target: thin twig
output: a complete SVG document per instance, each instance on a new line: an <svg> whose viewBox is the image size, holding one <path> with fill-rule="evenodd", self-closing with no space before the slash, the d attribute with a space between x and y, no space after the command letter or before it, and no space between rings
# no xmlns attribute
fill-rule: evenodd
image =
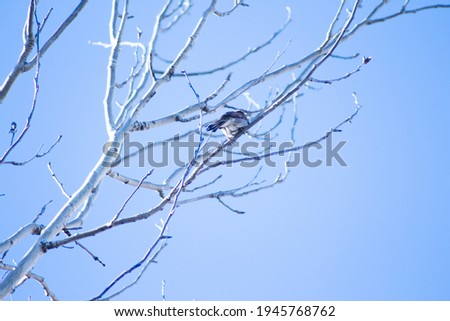
<svg viewBox="0 0 450 321"><path fill-rule="evenodd" d="M216 196L216 198L219 202L220 203L225 207L236 214L245 214L245 211L240 211L232 208L221 200L221 196Z"/></svg>
<svg viewBox="0 0 450 321"><path fill-rule="evenodd" d="M94 254L85 246L78 241L75 241L75 244L88 254L93 260L97 262L104 267L107 265L103 263L98 256ZM67 228L63 229L63 230L66 235L70 237L71 235L71 233Z"/></svg>
<svg viewBox="0 0 450 321"><path fill-rule="evenodd" d="M59 180L53 170L51 166L51 162L48 162L48 168L50 172L52 177L60 189L63 195L69 199L71 198L71 194L70 196L65 190L62 183Z"/></svg>
<svg viewBox="0 0 450 321"><path fill-rule="evenodd" d="M166 301L166 296L165 292L166 294L165 287L166 289L166 284L165 280L162 280L161 289L162 300L165 301Z"/></svg>
<svg viewBox="0 0 450 321"><path fill-rule="evenodd" d="M45 204L42 206L41 210L36 216L33 220L32 223L36 223L40 217L44 214L48 205L54 201L52 200L49 201Z"/></svg>
<svg viewBox="0 0 450 321"><path fill-rule="evenodd" d="M359 57L360 54L358 53L356 53L350 56L346 56L334 54L333 53L330 57L332 58L344 60L349 60L354 59L358 57Z"/></svg>
<svg viewBox="0 0 450 321"><path fill-rule="evenodd" d="M159 35L161 29L161 25L164 18L165 17L171 3L171 1L167 1L160 14L157 15L156 20L151 38L148 47L147 68L154 82L156 82L156 78L155 73L153 66L153 57L155 50L156 45Z"/></svg>
<svg viewBox="0 0 450 321"><path fill-rule="evenodd" d="M111 220L109 223L112 226L118 219L126 206L131 199L134 195L139 189L145 180L153 173L153 169L149 171L148 171L146 175L142 178L136 187L133 191L125 201L119 210Z"/></svg>
<svg viewBox="0 0 450 321"><path fill-rule="evenodd" d="M106 264L102 262L98 256L94 254L85 246L80 243L81 242L76 241L75 244L84 250L90 256L97 262L104 267L106 267Z"/></svg>
<svg viewBox="0 0 450 321"><path fill-rule="evenodd" d="M332 36L333 30L337 22L338 21L344 6L346 0L341 0L340 6L339 7L336 13L334 18L331 23L326 34L325 40L319 48L319 50L321 50L329 43L332 38Z"/></svg>
<svg viewBox="0 0 450 321"><path fill-rule="evenodd" d="M209 186L214 184L215 183L224 176L222 175L220 175L211 181L207 183L196 187L192 189L186 189L185 192L194 192L200 189L202 189Z"/></svg>
<svg viewBox="0 0 450 321"><path fill-rule="evenodd" d="M42 32L49 17L53 10L53 8L51 7L44 18L42 20L39 31Z"/></svg>
<svg viewBox="0 0 450 321"><path fill-rule="evenodd" d="M148 259L146 263L144 264L142 269L135 279L130 283L125 286L120 290L102 299L103 300L109 300L121 294L133 286L137 284L149 266L153 263L157 263L156 259L157 257L168 244L167 242L168 238L164 238L164 239L161 245L158 250L154 253L152 257Z"/></svg>
<svg viewBox="0 0 450 321"><path fill-rule="evenodd" d="M16 166L23 166L27 164L36 158L40 158L45 156L51 152L55 146L59 143L62 138L62 135L60 135L50 148L46 151L42 153L40 153L40 149L41 150L43 146L41 145L38 150L30 159L24 161L18 162L20 161L4 161L2 162L0 158L0 165L3 164L7 165L5 164Z"/></svg>
<svg viewBox="0 0 450 321"><path fill-rule="evenodd" d="M292 19L291 15L291 11L289 7L287 7L287 17L285 23L281 27L281 28L274 32L271 37L261 44L254 47L248 49L246 53L242 55L238 58L227 63L219 67L213 68L208 70L198 71L192 71L188 74L191 76L200 76L209 75L221 71L226 70L235 65L246 60L250 56L260 51L264 48L270 45L287 27L291 23ZM185 76L181 73L174 73L172 77L182 77ZM155 70L155 74L161 74L163 71Z"/></svg>
<svg viewBox="0 0 450 321"><path fill-rule="evenodd" d="M135 270L141 266L146 262L157 247L160 242L170 237L165 234L169 223L175 212L176 206L176 202L182 190L183 184L189 172L189 166L185 172L185 173L173 190L174 194L174 201L168 215L165 220L163 225L160 228L160 232L158 237L153 243L147 250L144 256L135 264L118 275L100 294L90 300L93 301L100 300L106 293L122 279L127 275L131 273ZM117 220L111 223L110 226L111 227L118 222Z"/></svg>
<svg viewBox="0 0 450 321"><path fill-rule="evenodd" d="M245 3L241 0L235 0L234 2L234 6L229 10L224 12L220 12L216 10L214 12L215 15L221 17L227 16L229 15L240 6L248 7L249 5Z"/></svg>
<svg viewBox="0 0 450 321"><path fill-rule="evenodd" d="M316 79L311 77L310 80L310 81L314 82L327 84L329 85L335 82L336 82L347 79L348 78L354 74L360 71L362 67L370 62L372 58L370 57L363 57L363 59L360 65L354 70L345 74L344 76L338 78L323 80Z"/></svg>
<svg viewBox="0 0 450 321"><path fill-rule="evenodd" d="M410 1L406 1L404 6L403 6L401 10L393 14L376 19L371 19L366 22L367 25L383 22L397 17L401 15L412 14L414 14L421 11L433 9L448 9L450 8L450 4L440 4L425 6L414 9L406 10L406 6L409 2Z"/></svg>
<svg viewBox="0 0 450 321"><path fill-rule="evenodd" d="M84 8L88 2L88 0L80 0L79 4L75 8L72 12L64 21L52 35L45 43L42 47L39 53L40 54L36 53L32 60L25 65L25 71L26 71L34 67L34 66L38 61L38 59L44 55L47 51L54 43L63 33L67 28L78 16Z"/></svg>

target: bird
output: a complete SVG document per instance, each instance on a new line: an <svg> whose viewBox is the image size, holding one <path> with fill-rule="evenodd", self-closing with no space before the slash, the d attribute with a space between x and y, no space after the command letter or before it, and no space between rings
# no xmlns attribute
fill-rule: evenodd
<svg viewBox="0 0 450 321"><path fill-rule="evenodd" d="M15 134L17 131L17 126L16 122L13 121L10 126L10 128L9 132L11 135L11 140L10 145L13 145Z"/></svg>
<svg viewBox="0 0 450 321"><path fill-rule="evenodd" d="M12 122L10 128L9 133L14 134L17 132L17 126L16 122Z"/></svg>
<svg viewBox="0 0 450 321"><path fill-rule="evenodd" d="M231 140L236 135L244 128L249 125L249 122L243 111L237 110L239 111L230 111L225 113L218 119L207 126L206 131L216 132L217 129L221 129L223 133L227 138L227 140Z"/></svg>

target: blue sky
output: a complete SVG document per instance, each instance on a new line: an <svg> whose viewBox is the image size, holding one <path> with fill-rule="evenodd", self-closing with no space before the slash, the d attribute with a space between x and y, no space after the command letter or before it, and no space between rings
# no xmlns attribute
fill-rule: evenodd
<svg viewBox="0 0 450 321"><path fill-rule="evenodd" d="M298 144L316 139L354 112L352 92L356 92L363 108L353 122L333 137L334 142L347 141L340 153L348 166L294 167L284 183L247 197L225 200L228 205L247 213L236 215L213 199L179 206L169 228L172 239L138 284L118 298L125 300L161 300L161 282L165 280L166 299L172 300L446 300L450 298L449 222L450 158L448 77L449 73L447 34L450 24L448 9L422 12L364 28L338 48L336 54L370 56L374 59L349 79L329 85L314 84L315 90L302 89L298 102L298 125L295 138ZM33 154L41 144L49 147L61 133L63 140L50 154L23 167L0 166L0 223L0 239L4 239L32 220L44 204L53 199L40 221L46 225L66 201L46 168L49 161L68 193L73 193L82 183L101 155L101 148L107 139L102 107L108 50L91 45L89 41L108 41L109 1L91 1L73 24L42 60L38 105L29 134L9 158L21 161ZM292 23L269 47L232 68L233 76L223 96L270 67L279 51L286 50L276 62L275 68L299 59L319 46L338 5L323 1L247 1L250 5L225 18L211 17L195 48L181 67L192 72L224 64L263 42L285 22L287 5L292 9ZM60 299L85 300L97 295L117 275L140 259L158 233L155 223L168 214L166 207L163 212L143 222L115 229L82 242L108 266L102 267L78 248L52 250L41 259L33 271L43 276ZM21 49L21 34L27 3L7 2L0 11L1 64L0 79L4 79L14 64ZM21 76L0 108L0 151L9 145L9 124L15 120L21 129L31 104L33 71ZM155 119L195 103L195 97L184 79L178 78L162 89L140 115L139 120ZM93 228L110 220L133 189L107 177L84 228ZM161 36L157 49L164 58L174 58L207 4L195 3L190 15L180 22L180 26ZM155 16L164 1L131 1L130 12L136 17L129 20L127 37L135 39L135 26L142 28L145 41L150 37ZM244 185L258 169L220 168L199 181L200 186L221 173L224 177L215 189ZM360 61L333 59L326 62L314 77L321 79L335 78L355 69ZM198 125L187 123L134 134L133 139L146 142L168 137ZM151 208L159 198L153 191L139 190L122 215L131 215ZM228 73L220 72L203 78L190 77L202 99L214 91ZM287 75L249 90L253 98L262 105L273 88L282 87L291 77ZM45 300L39 284L29 281L12 295L13 300ZM48 36L77 2L56 5L42 37ZM36 238L30 237L8 253L4 263L18 262ZM288 140L293 117L292 106L287 106L278 141ZM263 168L260 179L273 180L284 169L280 161L276 168ZM123 173L140 179L151 167L123 169ZM123 50L124 76L133 60L132 51ZM43 16L51 5L51 1L40 0L39 15ZM404 1L392 1L385 14L395 11ZM156 182L165 177L164 169L158 169L152 177ZM370 7L366 3L355 19L360 20ZM267 128L278 119L279 113L267 119ZM245 97L239 97L233 104L246 106ZM228 8L232 1L219 1L220 8ZM412 7L429 4L422 1L411 1Z"/></svg>

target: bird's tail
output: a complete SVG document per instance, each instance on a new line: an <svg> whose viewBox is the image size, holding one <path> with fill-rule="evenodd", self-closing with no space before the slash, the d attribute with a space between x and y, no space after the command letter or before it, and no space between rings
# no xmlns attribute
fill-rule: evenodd
<svg viewBox="0 0 450 321"><path fill-rule="evenodd" d="M210 124L206 127L206 131L209 131L216 132L217 128L218 130L222 124L221 122L216 121Z"/></svg>

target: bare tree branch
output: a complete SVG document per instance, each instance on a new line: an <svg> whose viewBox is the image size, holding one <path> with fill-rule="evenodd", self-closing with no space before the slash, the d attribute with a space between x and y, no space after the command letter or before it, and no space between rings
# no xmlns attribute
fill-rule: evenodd
<svg viewBox="0 0 450 321"><path fill-rule="evenodd" d="M40 63L38 58L36 70L34 78L34 94L31 106L31 109L27 118L26 124L22 131L19 135L15 142L12 143L0 159L0 164L4 163L5 159L8 155L17 145L22 139L28 130L31 125L31 121L36 107L39 90L39 79ZM19 60L23 59L26 60L33 47L35 42L37 42L37 48L38 54L40 50L39 43L39 30L35 37L33 33L33 20L36 14L36 0L32 0L29 10L29 16L26 28L24 28L26 37L26 44Z"/></svg>
<svg viewBox="0 0 450 321"><path fill-rule="evenodd" d="M31 125L32 118L36 108L39 90L39 84L40 62L39 58L41 50L40 47L40 36L41 24L38 19L37 14L37 0L32 0L29 8L28 19L24 29L24 49L19 60L18 64L26 63L25 62L34 46L36 43L37 57L37 64L34 79L34 93L31 105L31 108L24 127L15 141L14 140L14 136L17 130L17 125L14 121L11 125L10 133L12 133L12 137L10 146L6 150L0 158L0 165L7 164L18 166L22 166L37 158L42 157L49 153L60 140L62 136L59 136L56 142L52 145L48 151L41 154L39 154L42 145L36 154L30 159L23 162L9 161L5 161L6 158L20 142L27 132ZM35 21L37 28L36 36L33 33L33 21ZM15 77L12 77L12 82L14 82ZM1 102L1 96L0 98L0 104Z"/></svg>
<svg viewBox="0 0 450 321"><path fill-rule="evenodd" d="M139 186L143 188L159 191L165 190L169 190L171 188L169 185L165 184L156 184L149 182L144 182L123 175L113 171L112 171L107 175L127 185L134 186Z"/></svg>
<svg viewBox="0 0 450 321"><path fill-rule="evenodd" d="M332 38L333 30L343 10L345 2L345 0L341 0L341 3L336 13L334 18L329 26L325 39L321 46L319 47L319 51L323 49L331 40Z"/></svg>
<svg viewBox="0 0 450 321"><path fill-rule="evenodd" d="M101 226L65 239L51 242L44 244L46 249L53 249L81 239L94 236L111 228L117 226L136 222L140 220L146 219L162 210L166 204L173 203L171 200L178 191L180 180L177 185L173 187L171 191L157 206L150 210L131 217L115 220L112 224L108 223ZM232 160L219 161L208 165L197 172L199 175L213 168L233 163L256 160L260 160L267 157L283 154L304 149L321 142L328 138L333 133L340 132L343 125L352 121L357 115L361 108L354 93L356 108L354 113L334 127L323 136L314 141L308 142L306 144L264 154ZM258 174L247 184L236 189L211 193L188 199L178 201L179 205L210 198L220 198L229 196L236 197L241 197L264 189L273 187L276 184L282 182L284 178L280 176L272 183L268 185L259 187L250 191L240 192L244 189L252 185ZM189 179L185 180L183 186L189 186ZM212 182L199 187L202 188L212 184ZM205 164L204 159L201 164ZM217 177L213 182L217 181Z"/></svg>
<svg viewBox="0 0 450 321"><path fill-rule="evenodd" d="M164 27L160 29L162 32L166 32L173 28L181 18L187 15L192 7L192 4L190 0L186 1L184 0L180 0L179 3L176 8L175 8L170 12L165 15L165 18L169 18L173 17L169 24Z"/></svg>
<svg viewBox="0 0 450 321"><path fill-rule="evenodd" d="M0 244L0 253L4 254L16 244L26 237L30 235L40 235L42 230L46 227L42 224L38 224L33 222L26 225L22 227L15 233L11 236L2 242Z"/></svg>
<svg viewBox="0 0 450 321"><path fill-rule="evenodd" d="M275 186L286 180L290 171L289 161L296 152L323 141L334 133L342 131L341 127L353 120L361 108L355 95L355 112L317 139L301 145L296 144L296 129L299 121L297 104L300 90L315 82L329 84L346 79L358 72L371 58L365 58L357 68L341 77L322 80L315 78L318 70L328 61L339 59L352 59L360 54L347 57L335 54L336 48L353 35L362 27L395 18L402 15L431 9L448 8L450 5L430 5L408 10L409 0L398 11L379 17L387 1L379 1L359 22L355 17L356 9L361 6L362 0L354 0L352 9L345 20L340 21L344 14L345 0L341 1L321 43L314 51L274 70L273 66L279 59L284 50L256 78L244 81L220 96L231 84L229 75L209 96L202 100L188 77L179 68L193 48L210 16L227 16L246 3L236 0L230 11L220 12L216 9L217 0L211 0L188 37L174 59L159 62L167 68L163 70L156 70L157 49L164 31L174 28L181 17L185 17L192 3L179 0L167 0L157 17L150 40L146 45L141 42L142 30L137 27L137 41L125 41L129 0L112 0L109 44L95 43L109 49L108 74L103 103L107 131L111 145L107 147L80 187L71 196L67 193L49 165L50 173L68 200L57 212L47 227L36 224L37 220L45 210L45 205L33 222L25 226L0 244L0 253L5 253L13 246L30 234L39 234L35 242L16 266L0 267L9 271L0 285L0 298L12 293L16 287L33 275L30 271L34 268L41 256L48 251L74 242L98 262L103 263L79 241L119 226L138 222L159 213L168 206L169 210L161 224L157 238L151 241L143 256L111 281L94 300L105 300L116 296L138 283L143 274L165 247L169 238L168 228L177 208L190 203L212 198L234 213L241 214L245 213L228 205L227 198L243 197ZM147 130L171 123L186 123L198 120L199 128L188 128L179 135L158 141L154 145L160 145L192 137L201 137L194 156L190 155L174 168L168 167L160 170L164 175L160 184L145 181L150 173L140 180L126 176L112 169L120 163L115 157L124 149L124 137L131 131ZM31 110L24 129L17 137L13 131L11 145L0 159L0 164L21 164L5 160L28 130L36 106L40 58L50 40L40 50L39 35L52 11L48 12L40 25L35 10L36 0L32 0L24 30L24 48L20 57L24 60L21 68L10 82L9 87L18 76L33 64L37 65L35 79L35 90ZM151 107L150 102L159 89L170 82L174 76L185 76L197 99L196 103L183 108L177 112L149 121L137 120L144 107ZM97 227L72 235L72 229L81 229L99 193L100 188L106 176L135 187L118 210L111 214L112 219ZM246 116L250 118L250 124L241 132L211 150L206 149L203 138L203 119L205 115L212 114L223 108L247 109ZM261 168L252 179L237 187L225 189L217 185L222 176L219 172L201 176L211 170L229 164L260 160L272 156L284 156L281 161L284 167L275 178L266 180L259 177ZM287 111L293 103L293 118L288 129L289 140L285 149L274 151L267 147L258 149L258 153L239 153L239 158L211 161L222 151L235 154L229 146L243 135L254 141L269 133L280 134L281 125L290 121ZM156 190L160 199L148 209L128 217L121 217L123 212L140 188ZM189 75L209 75L217 71L228 69L270 44L289 24L291 17L288 8L288 18L285 24L264 43L225 65ZM277 80L287 73L292 73L292 79L269 91L266 100L252 97L248 91L270 80ZM129 71L122 82L116 80L123 69L120 48L129 47L134 51L134 61L129 62ZM141 269L137 277L121 289L111 294L113 288L137 269ZM241 105L232 101L247 98L247 108L237 108L229 105ZM149 148L145 146L137 152L123 156L127 160ZM28 64L27 61L36 43L37 50L35 57ZM39 154L40 149L31 160L50 152L60 139L44 154ZM3 85L0 91L5 97L8 91ZM49 288L43 279L38 279L45 289ZM38 24L35 36L33 32L33 23ZM88 1L80 1L78 7L83 7ZM276 110L280 112L273 117L267 117ZM220 136L209 135L205 140ZM118 97L124 97L120 102L114 101ZM118 8L123 3L121 14Z"/></svg>
<svg viewBox="0 0 450 321"><path fill-rule="evenodd" d="M291 13L291 9L287 6L287 17L286 21L283 26L272 34L272 36L263 43L255 47L249 48L247 52L243 55L238 58L223 65L212 69L201 71L194 71L189 73L190 76L202 76L212 74L221 71L226 70L235 65L243 61L250 56L260 51L264 48L268 46L285 30L292 20ZM173 77L181 77L184 75L181 73L174 73ZM163 72L155 70L156 75Z"/></svg>
<svg viewBox="0 0 450 321"><path fill-rule="evenodd" d="M120 48L120 44L125 26L126 18L128 14L128 0L125 0L123 11L123 19L121 19L117 31L115 27L117 19L117 12L118 0L115 0L113 4L113 8L111 16L110 36L111 48L109 60L107 68L107 84L105 96L103 101L107 132L109 137L113 138L113 130L115 127L113 113L113 99L116 86L116 67L119 56Z"/></svg>
<svg viewBox="0 0 450 321"><path fill-rule="evenodd" d="M42 47L39 54L40 55L36 54L29 63L26 63L25 70L29 70L35 66L38 61L38 58L43 56L47 51L56 41L62 34L70 24L74 21L84 8L88 2L88 0L80 0L79 4L75 8L72 12L53 34L45 43ZM45 22L47 19L42 20Z"/></svg>
<svg viewBox="0 0 450 321"><path fill-rule="evenodd" d="M98 186L92 190L89 196L80 210L76 217L71 221L66 224L66 229L74 229L79 228L82 226L84 221L88 215L94 202L94 201L98 195L99 191L99 186Z"/></svg>
<svg viewBox="0 0 450 321"><path fill-rule="evenodd" d="M7 77L4 82L0 90L0 102L1 104L15 81L19 75L23 72L23 67L25 66L26 62L34 47L35 41L35 37L33 31L34 17L36 6L36 0L30 0L30 5L29 5L27 18L25 22L23 33L24 42L22 51L16 64L13 69Z"/></svg>
<svg viewBox="0 0 450 321"><path fill-rule="evenodd" d="M3 102L8 93L15 81L21 73L28 71L34 67L38 62L40 57L42 57L52 45L61 35L65 30L69 26L82 10L89 0L81 0L77 7L74 10L60 26L56 31L46 42L39 51L32 59L30 62L26 62L34 47L35 41L33 31L32 29L35 9L37 0L30 0L30 5L28 11L28 17L25 23L24 32L24 43L22 51L16 64L0 88L0 104ZM43 19L43 25L46 21L49 14Z"/></svg>
<svg viewBox="0 0 450 321"><path fill-rule="evenodd" d="M149 43L148 58L148 68L151 74L153 81L157 82L156 81L156 78L153 66L153 57L155 50L156 43L161 29L161 24L172 2L172 1L168 0L163 8L160 14L156 16L156 21L154 27L151 39Z"/></svg>
<svg viewBox="0 0 450 321"><path fill-rule="evenodd" d="M47 206L53 201L51 200L43 205L40 211L32 221L32 222L22 227L15 233L4 241L0 243L0 253L3 253L2 259L4 258L8 250L12 248L16 244L29 235L40 235L45 226L40 224L36 223L41 216L45 213Z"/></svg>
<svg viewBox="0 0 450 321"><path fill-rule="evenodd" d="M200 150L202 146L203 139L200 136L200 142L198 146L193 159L187 168L186 168L183 176L176 185L173 190L173 202L170 210L160 229L160 232L157 238L149 248L141 260L128 269L124 271L116 278L97 296L90 300L94 301L101 299L111 288L127 275L134 271L145 263L150 264L163 248L167 239L170 238L166 233L170 221L176 211L178 199L183 190L184 184L187 177L198 156ZM111 226L117 221L120 211L109 224ZM163 244L157 252L152 256L151 256L161 241ZM190 86L195 94L198 100L201 100L190 82ZM200 114L199 128L202 128L203 124L201 115ZM130 197L135 193L133 192ZM138 189L140 185L136 188ZM136 281L131 284L134 284Z"/></svg>
<svg viewBox="0 0 450 321"><path fill-rule="evenodd" d="M312 76L317 69L329 58L344 36L355 15L357 7L359 6L360 0L356 0L347 20L340 32L334 43L326 54L315 64L311 68L304 79L292 89L285 94L279 97L267 108L262 112L256 116L244 130L237 134L233 140L229 140L206 155L203 155L201 164L195 168L189 179L185 182L188 186L206 165L212 157L216 155L226 147L233 143L233 141L237 139L246 131L257 124L260 121L276 109L297 92L299 88L303 86Z"/></svg>
<svg viewBox="0 0 450 321"><path fill-rule="evenodd" d="M174 122L185 122L195 120L197 119L198 115L185 119L184 117L201 109L206 113L213 112L218 108L225 105L251 87L265 80L271 68L284 52L286 48L279 53L272 63L261 76L247 83L243 86L229 95L214 107L208 109L207 102L216 97L219 92L223 89L225 84L229 81L230 74L226 80L216 91L203 101L198 101L198 103L187 107L184 109L172 114L156 120L146 121L135 121L130 131L141 131L146 130ZM286 27L290 23L291 19L290 10L288 10L288 18L284 26L278 31L264 44L256 48L254 52L258 51L265 46L271 43L273 39L277 37ZM199 73L191 73L190 71L189 75L199 75ZM212 73L209 70L206 74ZM245 57L241 60L245 59Z"/></svg>
<svg viewBox="0 0 450 321"><path fill-rule="evenodd" d="M26 278L35 280L36 281L41 285L44 291L45 296L49 297L52 301L58 301L57 297L53 291L51 291L49 286L43 277L31 272L27 272L29 273L26 273ZM3 263L0 259L0 269L8 271L14 271L16 267Z"/></svg>

